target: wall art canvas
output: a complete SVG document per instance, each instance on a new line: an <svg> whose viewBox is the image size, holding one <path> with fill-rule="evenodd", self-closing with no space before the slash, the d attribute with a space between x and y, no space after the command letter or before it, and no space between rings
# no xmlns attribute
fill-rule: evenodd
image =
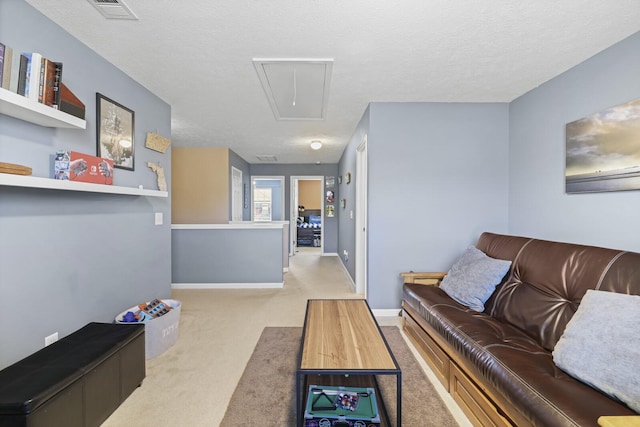
<svg viewBox="0 0 640 427"><path fill-rule="evenodd" d="M630 190L640 189L640 99L613 107L566 124L566 154L565 187L567 193L600 192Z"/></svg>

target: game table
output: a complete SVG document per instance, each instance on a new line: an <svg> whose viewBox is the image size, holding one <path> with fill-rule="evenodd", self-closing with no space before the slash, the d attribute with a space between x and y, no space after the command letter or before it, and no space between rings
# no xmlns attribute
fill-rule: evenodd
<svg viewBox="0 0 640 427"><path fill-rule="evenodd" d="M391 375L396 377L396 426L401 426L401 370L382 333L366 301L361 299L333 299L329 300L316 299L307 301L307 306L296 375L296 398L297 426L305 427L305 412L308 416L309 393L315 388L325 390L334 390L330 387L358 387L372 390L375 402L371 406L377 408L379 420L370 419L366 426L392 426L383 401L390 396L382 396L376 377L380 375ZM327 411L334 410L327 404ZM346 425L356 425L354 421Z"/></svg>

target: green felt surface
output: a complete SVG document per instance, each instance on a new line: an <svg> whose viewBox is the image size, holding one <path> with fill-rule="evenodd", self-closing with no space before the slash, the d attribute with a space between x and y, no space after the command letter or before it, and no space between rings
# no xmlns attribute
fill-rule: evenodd
<svg viewBox="0 0 640 427"><path fill-rule="evenodd" d="M364 420L379 421L375 392L373 388L342 387L324 386L317 386L311 385L309 389L305 414L305 418L341 418L355 420ZM340 393L357 394L358 398L355 405L355 410L346 409L341 406L340 397Z"/></svg>

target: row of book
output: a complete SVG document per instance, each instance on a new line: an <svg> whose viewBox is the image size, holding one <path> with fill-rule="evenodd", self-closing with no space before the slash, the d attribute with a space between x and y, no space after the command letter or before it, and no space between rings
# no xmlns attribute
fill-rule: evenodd
<svg viewBox="0 0 640 427"><path fill-rule="evenodd" d="M62 81L62 63L53 61L35 52L19 52L0 42L0 83L2 88L26 97L35 101L85 120L85 106L68 88Z"/></svg>

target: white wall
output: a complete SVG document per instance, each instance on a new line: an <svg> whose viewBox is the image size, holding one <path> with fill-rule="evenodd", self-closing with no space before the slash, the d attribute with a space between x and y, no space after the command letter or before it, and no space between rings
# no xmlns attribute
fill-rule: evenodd
<svg viewBox="0 0 640 427"><path fill-rule="evenodd" d="M640 192L634 191L582 194L566 194L564 188L565 152L565 124L607 108L640 98L640 32L628 38L510 103L509 208L509 234L564 241L636 251L640 251Z"/></svg>

